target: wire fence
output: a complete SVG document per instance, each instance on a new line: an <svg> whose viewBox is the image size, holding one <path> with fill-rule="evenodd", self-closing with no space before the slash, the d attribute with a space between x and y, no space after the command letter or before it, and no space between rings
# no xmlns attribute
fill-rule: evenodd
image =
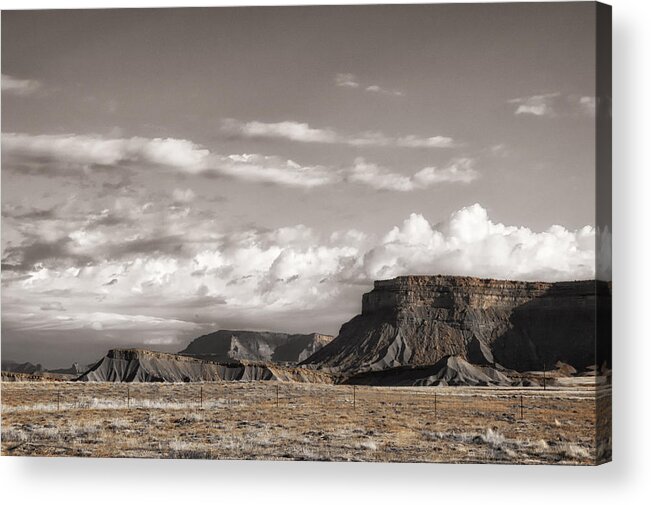
<svg viewBox="0 0 651 505"><path fill-rule="evenodd" d="M573 402L607 400L610 396L610 387L550 388L415 387L407 388L288 383L269 381L263 382L150 383L36 383L2 383L2 411L6 413L24 411L64 411L78 409L159 409L182 410L207 409L272 409L345 410L372 414L385 409L426 413L435 419L462 412L467 415L524 421L532 411L559 416L572 411Z"/></svg>

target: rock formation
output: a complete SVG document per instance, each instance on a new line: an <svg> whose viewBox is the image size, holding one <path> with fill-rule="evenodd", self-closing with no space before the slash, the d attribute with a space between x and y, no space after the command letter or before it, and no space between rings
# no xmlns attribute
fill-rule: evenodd
<svg viewBox="0 0 651 505"><path fill-rule="evenodd" d="M288 382L332 383L332 378L328 374L306 369L284 367L260 363L217 363L186 356L139 349L116 349L111 351L89 370L76 379L83 382L181 382L278 380Z"/></svg>
<svg viewBox="0 0 651 505"><path fill-rule="evenodd" d="M49 369L48 372L52 374L59 374L76 376L80 375L83 371L78 363L74 362L69 368Z"/></svg>
<svg viewBox="0 0 651 505"><path fill-rule="evenodd" d="M68 380L72 380L79 376L82 371L76 362L70 368L54 369L46 369L40 364L34 364L30 362L20 363L10 360L3 360L1 364L2 374L2 379L8 381L31 381Z"/></svg>
<svg viewBox="0 0 651 505"><path fill-rule="evenodd" d="M261 331L221 330L197 338L178 354L227 363L230 362L235 363L243 360L269 362L288 364L295 364L306 359L334 339L332 336L315 333L307 334L292 334Z"/></svg>
<svg viewBox="0 0 651 505"><path fill-rule="evenodd" d="M441 359L434 365L415 367L406 366L377 371L364 372L350 377L344 381L345 384L356 385L389 386L503 386L515 385L516 381L501 371L491 366L472 365L459 356L450 356Z"/></svg>
<svg viewBox="0 0 651 505"><path fill-rule="evenodd" d="M430 366L449 356L457 356L473 364L484 365L498 364L517 371L540 370L561 361L579 369L595 364L596 302L597 281L581 281L552 283L511 281L448 276L408 276L376 282L373 290L363 296L362 313L343 325L337 338L303 362L303 365L348 375L370 372L405 366Z"/></svg>

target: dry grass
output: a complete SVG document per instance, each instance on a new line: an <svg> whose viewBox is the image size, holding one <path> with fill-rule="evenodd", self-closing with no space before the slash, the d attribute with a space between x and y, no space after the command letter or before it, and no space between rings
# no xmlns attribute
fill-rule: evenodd
<svg viewBox="0 0 651 505"><path fill-rule="evenodd" d="M595 401L595 388L581 387L541 390L529 388L385 388L357 387L355 406L350 386L232 382L228 383L182 384L2 383L2 454L9 455L238 459L279 459L332 461L459 462L591 464L610 457L609 437L597 444L595 438L596 408L603 420L610 416L609 391L600 391L600 401ZM520 419L520 395L525 409ZM200 407L200 388L203 388L203 403ZM434 395L438 407L434 415ZM607 433L608 424L599 427Z"/></svg>

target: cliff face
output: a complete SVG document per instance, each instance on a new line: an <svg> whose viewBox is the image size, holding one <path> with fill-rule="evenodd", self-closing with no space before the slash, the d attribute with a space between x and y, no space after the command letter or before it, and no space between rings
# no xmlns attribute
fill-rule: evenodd
<svg viewBox="0 0 651 505"><path fill-rule="evenodd" d="M334 339L332 336L315 333L309 334L293 334L258 331L220 330L213 333L201 336L194 340L178 354L222 362L237 362L244 360L294 364L304 360Z"/></svg>
<svg viewBox="0 0 651 505"><path fill-rule="evenodd" d="M596 305L596 281L582 281L551 283L510 281L447 276L409 276L375 282L374 290L364 295L362 313L343 325L337 338L302 363L346 374L380 370L407 365L432 365L445 356L457 355L474 364L499 364L515 370L540 370L562 360L580 369L595 363Z"/></svg>

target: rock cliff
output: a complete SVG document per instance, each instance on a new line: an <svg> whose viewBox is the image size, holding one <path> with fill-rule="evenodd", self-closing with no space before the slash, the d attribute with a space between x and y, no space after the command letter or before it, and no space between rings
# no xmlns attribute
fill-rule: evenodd
<svg viewBox="0 0 651 505"><path fill-rule="evenodd" d="M594 281L580 281L552 283L511 281L448 276L408 276L375 282L374 289L363 296L362 313L343 325L337 338L301 364L348 375L383 370L407 365L414 366L434 365L447 356L458 356L471 363L481 365L500 365L513 370L541 370L561 360L579 369L595 364L597 288L607 295L600 297L600 303L610 303L610 285Z"/></svg>

